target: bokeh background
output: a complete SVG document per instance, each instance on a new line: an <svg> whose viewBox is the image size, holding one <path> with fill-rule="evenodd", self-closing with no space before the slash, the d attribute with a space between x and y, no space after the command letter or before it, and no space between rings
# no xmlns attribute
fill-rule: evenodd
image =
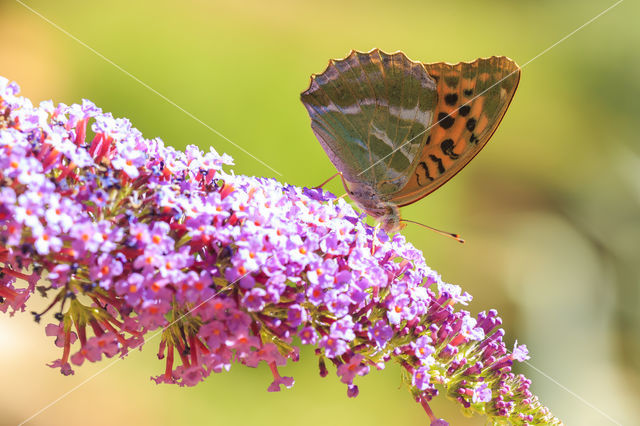
<svg viewBox="0 0 640 426"><path fill-rule="evenodd" d="M343 57L351 49L403 50L412 59L427 62L472 60L479 56L506 55L525 65L517 94L498 131L483 152L452 181L422 201L403 209L404 217L464 235L465 246L413 225L404 232L446 281L458 284L475 296L469 310L499 309L509 341L526 342L532 355L530 364L517 367L533 380L533 391L568 425L637 424L640 373L640 152L638 119L640 92L640 32L637 26L640 3L628 0L530 63L531 59L614 3L610 0L524 1L298 1L112 0L108 2L24 0L30 7L194 115L279 172L279 176L14 0L1 0L0 5L0 75L19 82L23 94L36 102L49 99L70 104L86 97L116 116L128 117L148 137L158 137L179 148L191 143L229 153L236 159L236 173L273 177L297 185L315 186L335 171L311 132L306 111L298 99L312 73L323 71L329 58ZM150 382L164 367L155 357L156 340L96 376L110 361L78 368L75 376L64 377L44 364L61 355L28 313L0 319L0 424L18 424L69 391L75 390L31 420L30 425L132 424L291 425L427 424L425 413L400 386L399 369L393 365L358 381L361 396L351 400L334 374L321 380L313 352L304 349L301 361L282 370L297 379L293 390L267 394L270 372L264 367L252 369L238 365L189 390ZM439 398L432 404L435 412L455 425L482 425L483 417L463 418L454 402ZM330 187L341 195L340 185Z"/></svg>

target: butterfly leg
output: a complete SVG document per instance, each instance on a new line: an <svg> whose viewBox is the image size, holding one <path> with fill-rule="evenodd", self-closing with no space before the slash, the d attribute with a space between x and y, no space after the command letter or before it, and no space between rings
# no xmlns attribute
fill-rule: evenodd
<svg viewBox="0 0 640 426"><path fill-rule="evenodd" d="M329 178L319 185L314 188L321 188L332 180L339 175L342 177L342 173L341 172L337 172ZM344 178L342 178L343 180L344 183Z"/></svg>
<svg viewBox="0 0 640 426"><path fill-rule="evenodd" d="M351 190L349 188L347 184L347 182L344 177L342 173L340 172L336 173L339 174L342 181L343 186L347 194L347 195L351 194Z"/></svg>
<svg viewBox="0 0 640 426"><path fill-rule="evenodd" d="M317 188L321 188L336 177L340 176L343 186L345 189L346 193L337 198L338 200L347 196L351 194L351 192L343 175L341 172L337 172L318 186L314 187Z"/></svg>

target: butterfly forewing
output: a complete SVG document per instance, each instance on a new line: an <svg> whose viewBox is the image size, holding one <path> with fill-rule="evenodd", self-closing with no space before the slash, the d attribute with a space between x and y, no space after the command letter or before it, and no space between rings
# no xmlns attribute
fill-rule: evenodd
<svg viewBox="0 0 640 426"><path fill-rule="evenodd" d="M386 54L376 49L367 53L353 52L343 60L331 61L323 74L313 76L309 89L301 94L301 98L310 115L314 132L337 169L341 171L348 181L367 184L381 194L393 194L405 186L428 138L428 128L433 119L433 114L437 101L435 81L430 78L422 64L411 61L402 53Z"/></svg>
<svg viewBox="0 0 640 426"><path fill-rule="evenodd" d="M496 129L507 109L519 82L520 70L514 62L505 57L492 57L468 63L460 63L453 65L445 63L424 64L431 78L437 81L438 101L428 139L406 185L391 196L392 201L400 206L411 204L438 188L458 172L482 149Z"/></svg>

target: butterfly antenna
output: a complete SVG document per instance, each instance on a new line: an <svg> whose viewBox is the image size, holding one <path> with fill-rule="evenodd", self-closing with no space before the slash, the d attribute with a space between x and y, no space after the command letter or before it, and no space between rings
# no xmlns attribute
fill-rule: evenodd
<svg viewBox="0 0 640 426"><path fill-rule="evenodd" d="M450 237L461 243L465 243L465 240L461 238L459 234L452 233L440 230L415 221L404 219L400 219L400 221L410 223L416 224L423 227L433 231L439 234Z"/></svg>

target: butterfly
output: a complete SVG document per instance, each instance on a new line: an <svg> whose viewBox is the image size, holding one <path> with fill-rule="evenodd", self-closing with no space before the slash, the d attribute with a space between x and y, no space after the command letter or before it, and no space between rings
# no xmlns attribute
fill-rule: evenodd
<svg viewBox="0 0 640 426"><path fill-rule="evenodd" d="M399 208L416 202L441 186L467 165L486 144L502 119L515 93L520 77L520 67L508 57L481 58L472 62L448 63L424 63L412 61L401 51L389 54L377 49L366 52L352 51L343 59L330 61L324 73L312 75L309 88L300 95L310 117L312 130L341 176L350 198L364 211L378 221L379 225L389 233L403 228Z"/></svg>

